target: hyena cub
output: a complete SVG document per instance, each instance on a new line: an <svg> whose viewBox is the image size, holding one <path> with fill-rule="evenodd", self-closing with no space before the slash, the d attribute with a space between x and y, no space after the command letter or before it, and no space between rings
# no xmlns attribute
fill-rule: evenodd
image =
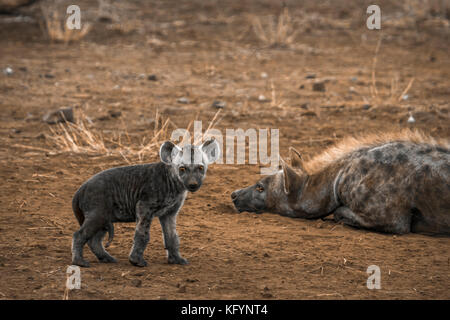
<svg viewBox="0 0 450 320"><path fill-rule="evenodd" d="M216 140L208 140L200 146L187 145L181 148L168 141L163 144L160 149L161 162L113 168L100 172L84 183L74 195L72 203L74 213L81 227L73 236L72 249L72 264L88 268L89 263L83 259L83 248L86 243L101 263L111 263L116 261L105 249L101 242L107 231L110 235L106 248L113 238L113 222L136 222L134 241L129 257L131 264L142 267L148 265L142 256L150 238L149 230L153 218L158 217L162 227L164 242L168 255L168 262L172 264L188 264L187 260L182 257L179 252L179 240L176 230L176 217L185 200L188 191L195 192L200 188L205 177L208 165L214 162L219 156L220 149Z"/></svg>

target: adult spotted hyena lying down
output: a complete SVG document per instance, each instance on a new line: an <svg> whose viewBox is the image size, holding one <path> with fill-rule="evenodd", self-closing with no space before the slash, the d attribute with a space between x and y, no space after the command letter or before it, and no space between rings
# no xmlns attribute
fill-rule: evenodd
<svg viewBox="0 0 450 320"><path fill-rule="evenodd" d="M283 170L273 175L265 177L256 184L247 188L234 191L231 196L235 206L239 211L260 212L266 211L292 217L315 219L334 213L335 220L353 226L384 232L401 234L411 232L431 234L450 234L450 148L448 142L438 142L419 133L407 130L399 133L367 137L363 139L347 139L308 161L302 161L300 153L290 148L291 167L282 161Z"/></svg>
<svg viewBox="0 0 450 320"><path fill-rule="evenodd" d="M84 183L74 195L72 204L74 213L81 227L73 236L72 251L72 264L86 267L90 264L83 259L83 248L86 242L99 261L107 263L116 261L103 247L102 240L106 232L110 232L107 247L113 237L113 222L136 222L136 228L133 246L128 260L134 265L142 267L148 265L142 256L150 237L149 231L151 222L154 217L158 217L162 226L165 247L167 251L169 263L182 264L187 264L187 260L181 257L179 250L179 240L176 230L176 217L183 204L188 190L194 192L199 189L205 177L208 165L218 159L220 150L218 143L214 140L208 140L200 146L185 145L182 149L170 142L165 142L160 149L161 162L149 164L120 167L109 169L97 174Z"/></svg>

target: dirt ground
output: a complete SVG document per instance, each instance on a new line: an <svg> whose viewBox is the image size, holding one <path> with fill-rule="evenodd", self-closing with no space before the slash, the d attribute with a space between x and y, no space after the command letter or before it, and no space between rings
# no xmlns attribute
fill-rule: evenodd
<svg viewBox="0 0 450 320"><path fill-rule="evenodd" d="M386 1L380 3L386 21L380 30L368 30L365 24L367 3L363 1L348 2L286 2L296 33L291 43L267 44L258 37L251 23L256 16L262 21L271 15L277 17L283 10L279 1L178 1L129 1L120 9L122 24L114 25L110 20L97 21L83 41L69 44L52 43L44 37L37 21L0 16L0 68L12 68L13 74L0 73L0 175L2 183L0 197L0 299L62 299L65 292L66 270L71 260L71 236L78 226L71 209L72 196L83 181L101 170L138 161L133 155L67 152L57 147L51 138L56 127L40 120L47 111L70 105L91 121L90 127L106 135L123 134L122 143L136 144L154 133L156 109L163 119L170 118L169 130L186 127L197 116L205 128L218 110L211 105L215 101L226 102L215 127L223 132L228 128L278 128L280 132L280 153L286 157L290 145L310 157L345 136L413 127L436 137L450 138L449 112L450 84L450 30L447 18L428 14L422 20L419 15L403 16L403 8ZM120 261L116 264L100 264L86 247L85 254L92 267L81 270L82 289L69 292L69 299L450 299L450 238L411 234L399 236L363 231L334 223L331 216L323 220L310 221L265 214L236 213L230 200L230 192L259 180L259 166L215 164L210 167L203 188L187 197L178 219L182 255L190 261L188 266L167 265L159 222L155 220L151 228L151 240L145 253L149 266L141 269L130 265L127 257L132 244L134 224L116 224L116 237L108 251ZM366 270L372 264L381 268L381 290L368 290ZM313 91L315 82L325 83L325 91ZM95 10L95 1L80 6L82 10ZM156 148L143 162L157 161ZM182 97L189 99L187 105L177 101ZM117 116L109 116L109 111L122 112ZM156 81L148 80L148 75L156 75ZM406 122L411 115L415 123Z"/></svg>

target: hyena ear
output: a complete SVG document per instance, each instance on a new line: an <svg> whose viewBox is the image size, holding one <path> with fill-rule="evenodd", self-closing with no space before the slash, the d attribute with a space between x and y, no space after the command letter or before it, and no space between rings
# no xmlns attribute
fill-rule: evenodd
<svg viewBox="0 0 450 320"><path fill-rule="evenodd" d="M291 192L300 188L302 179L301 178L283 159L279 159L281 160L281 164L283 171L283 180L284 190L287 195Z"/></svg>
<svg viewBox="0 0 450 320"><path fill-rule="evenodd" d="M180 148L170 141L166 141L161 145L160 150L160 155L161 161L167 164L172 164L178 154L181 150Z"/></svg>
<svg viewBox="0 0 450 320"><path fill-rule="evenodd" d="M217 141L213 138L211 138L203 143L200 148L205 154L207 157L208 164L215 162L220 156L220 147Z"/></svg>
<svg viewBox="0 0 450 320"><path fill-rule="evenodd" d="M300 169L305 172L306 172L303 165L303 159L301 155L295 148L291 147L289 149L289 154L291 165L293 168Z"/></svg>

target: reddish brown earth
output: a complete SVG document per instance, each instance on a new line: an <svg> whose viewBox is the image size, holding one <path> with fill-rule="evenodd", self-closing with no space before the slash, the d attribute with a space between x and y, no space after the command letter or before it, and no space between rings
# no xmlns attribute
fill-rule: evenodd
<svg viewBox="0 0 450 320"><path fill-rule="evenodd" d="M307 2L303 8L288 0L289 13L296 23L307 17L306 23L295 27L298 32L292 45L267 47L253 33L250 16L279 15L281 8L277 1L230 1L226 4L218 1L216 6L197 1L143 1L138 8L129 3L123 10L139 23L141 31L122 32L108 28L108 22L97 22L83 41L67 45L49 42L43 36L36 22L3 22L0 28L0 67L13 67L13 75L0 74L0 175L2 182L0 197L0 299L63 299L66 271L71 259L70 249L72 234L78 227L71 208L72 196L82 182L98 171L128 163L116 152L111 155L65 152L52 144L50 126L40 120L46 111L70 105L93 120L92 129L105 134L128 132L131 145L154 133L149 123L158 108L164 119L171 118L170 132L175 126L184 128L197 116L206 126L217 111L211 104L215 100L226 101L215 128L279 128L281 156L286 156L291 145L308 156L314 155L344 136L414 127L436 137L450 138L449 113L450 83L450 46L448 20L433 17L423 20L397 19L383 25L380 32L365 29L365 4L349 6L339 2L332 8ZM235 189L251 184L260 178L258 165L216 165L210 167L204 186L196 194L189 194L177 221L182 253L190 262L189 266L167 265L159 224L156 219L151 229L151 240L145 254L150 266L143 268L132 267L126 259L132 243L134 224L116 224L116 238L108 251L119 260L118 264L98 264L89 249L84 250L92 268L82 270L82 289L69 292L70 299L450 299L450 238L411 234L399 236L369 232L335 224L331 219L308 221L269 214L236 214L228 195ZM381 267L381 290L368 290L366 269L370 264ZM385 1L381 4L384 15L403 10ZM372 76L374 52L381 34L383 38L377 57L375 80ZM313 81L325 81L326 92L312 91ZM109 110L121 111L121 117L100 120ZM158 81L139 79L140 74L156 74ZM413 78L407 100L398 99ZM378 93L377 98L370 94L374 79ZM143 161L157 161L156 150ZM188 97L190 104L176 103L180 97ZM417 121L413 124L406 123L410 112ZM257 101L261 94L273 101ZM315 74L317 79L306 79L307 74ZM130 155L130 161L137 162L137 158Z"/></svg>

